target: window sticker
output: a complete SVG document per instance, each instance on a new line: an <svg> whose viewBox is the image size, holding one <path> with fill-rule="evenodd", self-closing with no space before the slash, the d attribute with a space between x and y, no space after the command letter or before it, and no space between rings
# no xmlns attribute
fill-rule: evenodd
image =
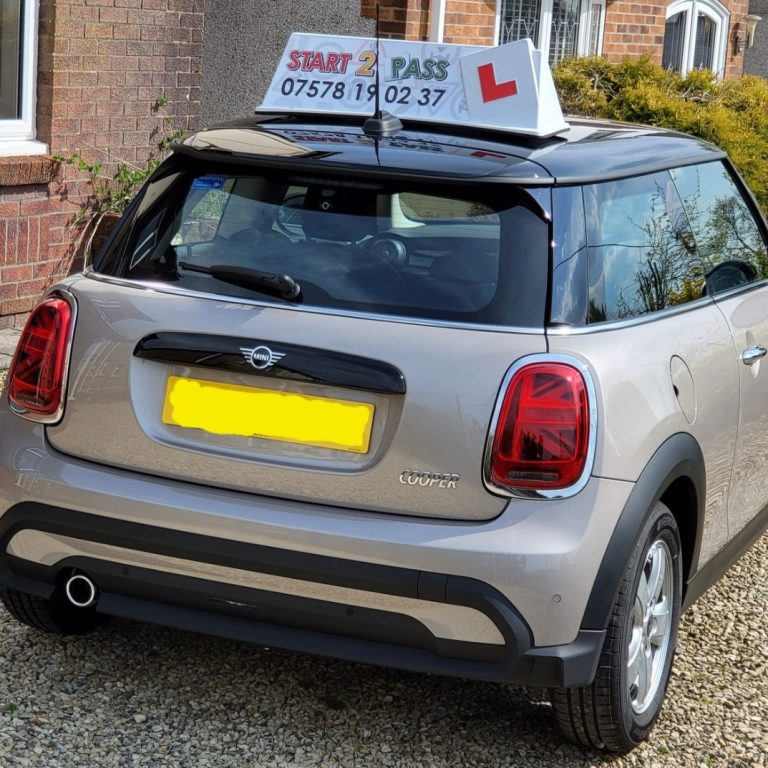
<svg viewBox="0 0 768 768"><path fill-rule="evenodd" d="M192 189L221 190L226 182L227 177L224 175L209 174L196 178L192 185Z"/></svg>

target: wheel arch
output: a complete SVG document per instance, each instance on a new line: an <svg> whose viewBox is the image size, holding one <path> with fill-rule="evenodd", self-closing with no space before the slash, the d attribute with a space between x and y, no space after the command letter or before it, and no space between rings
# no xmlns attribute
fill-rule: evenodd
<svg viewBox="0 0 768 768"><path fill-rule="evenodd" d="M658 499L670 509L677 523L681 541L681 550L683 558L683 600L685 597L686 585L695 572L696 565L698 561L703 531L704 511L699 509L699 494L693 480L688 476L683 475L673 480Z"/></svg>
<svg viewBox="0 0 768 768"><path fill-rule="evenodd" d="M678 433L668 438L655 452L641 473L620 515L598 570L581 624L581 629L606 629L619 585L638 533L650 512L659 500L667 506L675 517L680 532L683 558L683 588L694 574L699 557L703 531L706 490L706 475L703 455L697 440L688 433Z"/></svg>

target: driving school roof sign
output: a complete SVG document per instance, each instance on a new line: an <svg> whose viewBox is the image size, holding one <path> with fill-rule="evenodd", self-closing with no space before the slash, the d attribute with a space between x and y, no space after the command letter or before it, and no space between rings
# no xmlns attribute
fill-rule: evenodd
<svg viewBox="0 0 768 768"><path fill-rule="evenodd" d="M380 106L398 117L442 123L469 125L544 137L567 131L547 61L528 39L492 48L442 44L293 33L290 38L259 112L294 110L307 113L371 116L374 112L376 92L377 46L380 59Z"/></svg>

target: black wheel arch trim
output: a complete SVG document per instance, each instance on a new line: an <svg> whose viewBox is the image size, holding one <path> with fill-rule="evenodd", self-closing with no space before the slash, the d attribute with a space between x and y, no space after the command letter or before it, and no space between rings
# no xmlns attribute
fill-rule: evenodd
<svg viewBox="0 0 768 768"><path fill-rule="evenodd" d="M696 508L695 533L692 547L687 558L690 562L689 581L698 563L703 533L704 517L704 505L706 497L706 475L703 455L697 440L688 433L677 433L668 438L655 452L641 473L622 511L602 559L581 624L581 629L602 630L607 628L611 612L620 582L638 534L645 520L655 505L677 479L686 478L693 484L696 495Z"/></svg>

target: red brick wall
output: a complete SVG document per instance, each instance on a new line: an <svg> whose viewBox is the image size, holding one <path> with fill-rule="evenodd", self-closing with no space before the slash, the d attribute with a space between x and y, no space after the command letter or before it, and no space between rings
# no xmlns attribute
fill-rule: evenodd
<svg viewBox="0 0 768 768"><path fill-rule="evenodd" d="M457 43L487 45L493 44L494 39L496 0L448 0L446 8L444 32L444 42L449 43ZM380 15L380 32L383 37L401 38L411 40L427 40L430 32L430 0L381 0ZM376 18L376 0L361 0L361 13L364 17Z"/></svg>
<svg viewBox="0 0 768 768"><path fill-rule="evenodd" d="M496 0L448 0L446 9L444 35L445 43L456 43L476 45L492 45L496 42L494 38L496 15Z"/></svg>
<svg viewBox="0 0 768 768"><path fill-rule="evenodd" d="M51 218L48 199L48 189L45 183L29 184L29 177L21 184L15 184L3 162L0 168L0 198L0 285L0 328L13 327L24 319L26 313L50 280L55 266L46 256ZM50 177L50 168L41 172L40 179L45 180Z"/></svg>
<svg viewBox="0 0 768 768"><path fill-rule="evenodd" d="M744 69L744 50L738 55L734 55L733 36L734 27L738 24L741 35L746 39L746 25L745 18L749 11L749 0L731 0L731 2L723 0L724 4L728 7L731 13L729 33L728 38L725 75L726 78L742 76Z"/></svg>
<svg viewBox="0 0 768 768"><path fill-rule="evenodd" d="M41 4L39 103L38 131L40 139L49 143L53 153L75 149L90 149L95 158L133 161L145 159L151 145L150 132L158 126L158 118L150 116L152 104L163 95L168 101L167 114L174 116L174 126L185 130L193 126L199 112L204 0L44 0Z"/></svg>
<svg viewBox="0 0 768 768"><path fill-rule="evenodd" d="M411 40L428 40L430 31L430 0L412 0L409 6L406 18L405 33L404 38Z"/></svg>
<svg viewBox="0 0 768 768"><path fill-rule="evenodd" d="M650 4L642 4L628 0L615 0L607 7L603 44L603 55L610 60L616 61L629 56L635 56L645 53L650 55L656 63L661 64L665 24L666 3Z"/></svg>
<svg viewBox="0 0 768 768"><path fill-rule="evenodd" d="M204 0L40 0L37 131L39 140L49 144L52 155L67 157L77 151L88 161L104 162L106 175L113 173L118 161L142 168L164 132L194 129L199 115ZM81 175L70 166L62 166L57 177L53 179L50 158L43 173L24 175L23 168L34 168L39 159L16 160L13 174L0 164L0 328L20 324L42 290L71 268L78 231L72 220L80 208L81 193L88 192ZM161 97L168 103L153 113L153 107Z"/></svg>
<svg viewBox="0 0 768 768"><path fill-rule="evenodd" d="M60 274L66 272L66 259L62 257L59 249L51 247L51 225L62 225L71 218L68 204L63 200L56 200L51 193L51 180L55 169L51 158L44 158L45 166L38 166L39 159L29 160L22 158L1 158L0 163L0 329L18 326L23 323L27 313L44 289Z"/></svg>
<svg viewBox="0 0 768 768"><path fill-rule="evenodd" d="M413 40L427 40L429 35L430 0L381 0L379 15L379 32L382 37ZM361 0L361 15L366 18L376 19L376 0Z"/></svg>

